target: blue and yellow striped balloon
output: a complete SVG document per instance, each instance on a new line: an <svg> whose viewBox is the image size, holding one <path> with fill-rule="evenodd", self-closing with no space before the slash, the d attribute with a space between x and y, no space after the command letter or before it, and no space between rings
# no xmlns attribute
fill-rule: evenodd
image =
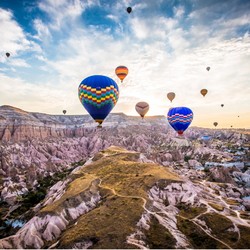
<svg viewBox="0 0 250 250"><path fill-rule="evenodd" d="M188 128L191 123L193 119L193 114L192 110L186 107L174 107L176 108L171 108L168 113L167 118L169 123L179 135L182 135L184 131Z"/></svg>
<svg viewBox="0 0 250 250"><path fill-rule="evenodd" d="M119 90L118 86L115 81L110 78L106 76L100 75L94 75L86 78L82 81L78 88L78 94L80 101L84 107L96 122L98 122L100 126L103 121L108 115L117 103L119 96Z"/></svg>

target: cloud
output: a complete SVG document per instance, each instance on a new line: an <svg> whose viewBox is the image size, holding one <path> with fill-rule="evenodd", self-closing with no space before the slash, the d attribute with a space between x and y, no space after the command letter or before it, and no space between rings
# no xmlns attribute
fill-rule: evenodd
<svg viewBox="0 0 250 250"><path fill-rule="evenodd" d="M0 28L1 32L0 47L0 53L2 54L8 52L12 55L11 56L16 56L20 51L37 51L39 50L39 46L38 46L33 42L28 40L26 35L20 26L14 19L12 12L0 8ZM2 62L6 61L1 57L0 61Z"/></svg>
<svg viewBox="0 0 250 250"><path fill-rule="evenodd" d="M67 0L45 0L39 2L38 6L41 10L47 14L50 19L48 23L47 24L51 29L58 30L61 28L64 23L77 17L82 13L83 9L87 7L87 6L91 6L91 1L85 1L85 2L78 0L69 1Z"/></svg>
<svg viewBox="0 0 250 250"><path fill-rule="evenodd" d="M47 40L51 38L51 34L47 25L40 19L35 19L33 22L34 28L37 31L37 35L33 37L37 39L38 39L42 41Z"/></svg>
<svg viewBox="0 0 250 250"><path fill-rule="evenodd" d="M26 61L22 59L19 59L15 58L17 59L13 60L8 61L8 63L6 64L16 67L24 67L28 68L31 67Z"/></svg>

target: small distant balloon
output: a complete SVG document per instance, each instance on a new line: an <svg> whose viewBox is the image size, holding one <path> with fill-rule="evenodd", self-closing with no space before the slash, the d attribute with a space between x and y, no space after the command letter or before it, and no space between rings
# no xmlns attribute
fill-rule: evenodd
<svg viewBox="0 0 250 250"><path fill-rule="evenodd" d="M199 92L202 94L205 98L205 96L208 92L208 90L207 89L203 89Z"/></svg>
<svg viewBox="0 0 250 250"><path fill-rule="evenodd" d="M218 124L218 122L214 122L213 125L216 127Z"/></svg>
<svg viewBox="0 0 250 250"><path fill-rule="evenodd" d="M122 83L124 79L127 75L128 73L128 68L125 66L118 66L115 70L115 72L118 77L121 81Z"/></svg>
<svg viewBox="0 0 250 250"><path fill-rule="evenodd" d="M67 111L65 110L63 110L63 114L66 114Z"/></svg>
<svg viewBox="0 0 250 250"><path fill-rule="evenodd" d="M238 118L240 117L239 115Z"/></svg>
<svg viewBox="0 0 250 250"><path fill-rule="evenodd" d="M167 115L167 118L169 123L176 132L180 135L182 135L184 131L188 128L191 123L193 119L193 114L192 110L186 107L177 107L169 109L169 111Z"/></svg>
<svg viewBox="0 0 250 250"><path fill-rule="evenodd" d="M9 57L10 55L9 51L8 53L7 51L6 56Z"/></svg>
<svg viewBox="0 0 250 250"><path fill-rule="evenodd" d="M231 129L233 127L231 124Z"/></svg>
<svg viewBox="0 0 250 250"><path fill-rule="evenodd" d="M167 94L167 98L172 102L175 97L175 93L174 92L170 92Z"/></svg>
<svg viewBox="0 0 250 250"><path fill-rule="evenodd" d="M224 107L224 104L221 104L221 107Z"/></svg>
<svg viewBox="0 0 250 250"><path fill-rule="evenodd" d="M210 67L207 67L206 70L209 71L210 69Z"/></svg>
<svg viewBox="0 0 250 250"><path fill-rule="evenodd" d="M127 11L129 14L132 12L132 8L130 7L129 8L128 6Z"/></svg>
<svg viewBox="0 0 250 250"><path fill-rule="evenodd" d="M149 104L146 102L138 102L135 107L136 110L143 119L144 117L148 111L149 109Z"/></svg>

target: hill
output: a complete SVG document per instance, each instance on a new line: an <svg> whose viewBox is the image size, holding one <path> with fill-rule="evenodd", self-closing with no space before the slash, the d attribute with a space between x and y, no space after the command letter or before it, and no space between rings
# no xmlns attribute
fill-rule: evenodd
<svg viewBox="0 0 250 250"><path fill-rule="evenodd" d="M219 187L221 191L227 187L214 184L198 182L194 183L178 175L168 168L156 164L143 158L140 153L128 151L122 148L113 146L98 153L90 160L74 169L71 174L51 188L43 201L36 206L34 216L14 235L0 240L0 248L112 248L229 248L250 248L250 236L249 218L242 218L232 207L238 205L225 199L215 191Z"/></svg>

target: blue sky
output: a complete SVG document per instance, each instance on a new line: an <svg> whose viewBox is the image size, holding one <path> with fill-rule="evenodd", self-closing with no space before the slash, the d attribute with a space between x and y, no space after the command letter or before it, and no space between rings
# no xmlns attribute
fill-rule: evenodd
<svg viewBox="0 0 250 250"><path fill-rule="evenodd" d="M166 115L170 106L189 106L194 112L194 120L192 124L197 126L212 127L213 122L217 121L221 127L241 127L250 128L250 2L241 0L178 0L146 0L142 1L126 0L46 0L40 1L0 0L0 28L1 32L0 47L0 105L8 104L30 111L58 114L67 108L68 114L87 114L77 97L77 87L85 77L95 74L107 75L119 83L120 95L118 103L112 112L123 112L130 115L137 115L134 106L139 101L147 101L150 105L149 115ZM122 84L113 72L118 65L126 65L129 69L129 74ZM172 104L167 100L166 94L173 91L177 95ZM208 93L205 98L200 95L201 88L208 88ZM125 9L130 5L133 13L128 14ZM12 53L8 59L5 55L6 51ZM210 72L206 71L207 66L211 67ZM220 103L225 105L222 109Z"/></svg>

